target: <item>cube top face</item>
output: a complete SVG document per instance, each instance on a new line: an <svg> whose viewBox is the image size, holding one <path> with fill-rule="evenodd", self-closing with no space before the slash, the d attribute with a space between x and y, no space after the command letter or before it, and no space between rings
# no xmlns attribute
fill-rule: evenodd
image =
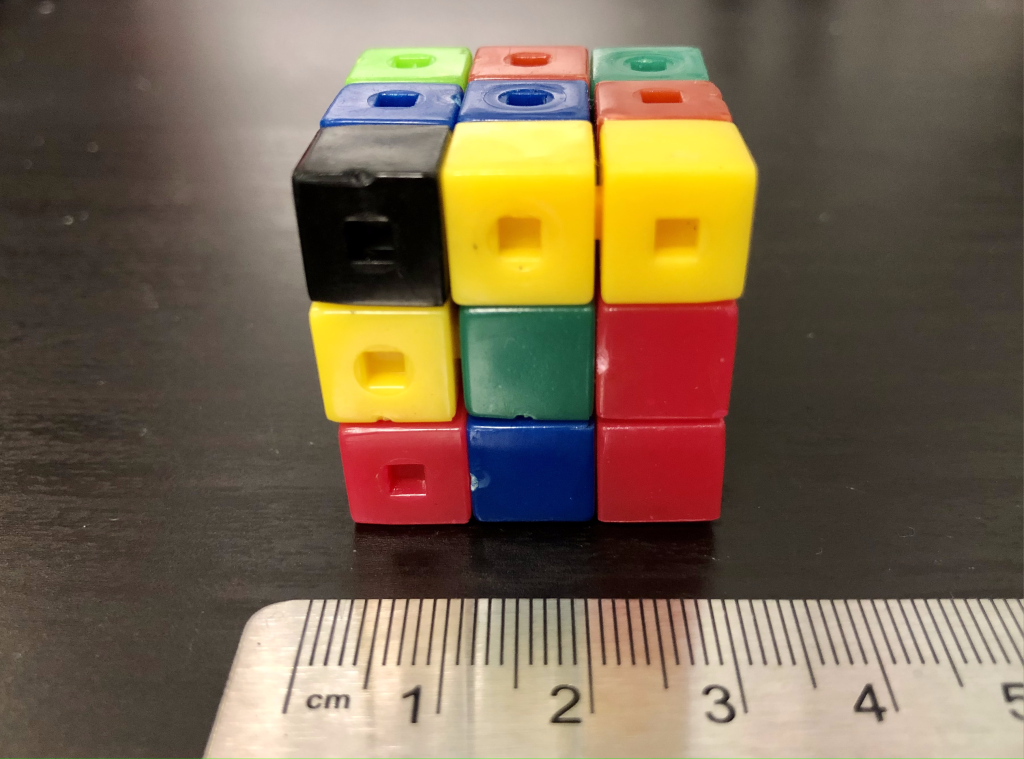
<svg viewBox="0 0 1024 759"><path fill-rule="evenodd" d="M574 46L488 46L477 49L469 75L469 81L491 79L529 79L580 80L585 82L589 80L588 50L584 47Z"/></svg>
<svg viewBox="0 0 1024 759"><path fill-rule="evenodd" d="M467 433L474 515L482 521L586 521L594 516L594 426L592 422L547 422L527 420L484 420L470 416L467 422Z"/></svg>
<svg viewBox="0 0 1024 759"><path fill-rule="evenodd" d="M457 411L456 372L456 351L451 306L394 308L346 306L314 301L310 310L310 323L326 415L331 421L351 423L375 422L382 420L397 422L445 422L453 419Z"/></svg>
<svg viewBox="0 0 1024 759"><path fill-rule="evenodd" d="M472 58L469 48L419 47L415 48L378 48L365 50L359 57L345 81L346 84L365 82L428 82L453 84L465 89Z"/></svg>
<svg viewBox="0 0 1024 759"><path fill-rule="evenodd" d="M359 124L434 124L453 128L462 102L462 90L458 85L427 83L358 83L345 86L334 100L321 120L321 128Z"/></svg>
<svg viewBox="0 0 1024 759"><path fill-rule="evenodd" d="M477 80L469 83L458 119L460 123L486 121L549 120L577 120L589 122L590 114L587 82L581 81L503 80Z"/></svg>
<svg viewBox="0 0 1024 759"><path fill-rule="evenodd" d="M362 125L322 128L297 167L293 176L293 191L307 285L311 299L328 302L369 305L441 306L447 299L447 269L438 174L450 134L446 126L408 125Z"/></svg>
<svg viewBox="0 0 1024 759"><path fill-rule="evenodd" d="M591 79L593 87L603 81L691 80L709 80L708 74L700 50L694 47L632 47L628 48L599 48L592 51L591 68Z"/></svg>
<svg viewBox="0 0 1024 759"><path fill-rule="evenodd" d="M757 171L753 160L734 123L700 120L611 120L603 124L600 143L603 192L601 294L606 303L700 303L737 299L743 291L756 191Z"/></svg>
<svg viewBox="0 0 1024 759"><path fill-rule="evenodd" d="M462 305L583 305L593 300L595 168L592 125L581 121L463 122L456 126L441 177L453 299Z"/></svg>
<svg viewBox="0 0 1024 759"><path fill-rule="evenodd" d="M561 307L464 307L460 309L460 330L464 391L467 407L473 416L511 419L522 417L541 420L589 420L593 413L594 347L595 311L592 305Z"/></svg>
<svg viewBox="0 0 1024 759"><path fill-rule="evenodd" d="M709 81L659 81L655 83L628 81L605 81L596 85L594 98L596 123L599 130L607 119L700 119L732 122L731 114L718 88Z"/></svg>

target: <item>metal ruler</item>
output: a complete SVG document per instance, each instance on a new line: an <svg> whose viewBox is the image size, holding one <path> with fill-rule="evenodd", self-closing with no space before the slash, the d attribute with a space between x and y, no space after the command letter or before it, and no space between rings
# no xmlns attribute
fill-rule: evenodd
<svg viewBox="0 0 1024 759"><path fill-rule="evenodd" d="M818 756L1023 756L1022 602L1016 599L864 600L549 599L377 599L290 601L258 611L245 628L207 748L207 756Z"/></svg>

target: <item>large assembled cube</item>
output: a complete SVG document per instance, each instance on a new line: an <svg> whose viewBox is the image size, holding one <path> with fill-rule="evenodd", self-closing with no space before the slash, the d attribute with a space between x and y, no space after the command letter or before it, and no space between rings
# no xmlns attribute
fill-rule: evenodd
<svg viewBox="0 0 1024 759"><path fill-rule="evenodd" d="M456 126L441 176L453 300L462 305L582 305L593 300L595 166L592 124L582 121L463 122Z"/></svg>
<svg viewBox="0 0 1024 759"><path fill-rule="evenodd" d="M591 59L592 77L592 87L603 81L688 80L708 80L708 75L700 49L693 47L631 47L627 48L598 48L593 50Z"/></svg>
<svg viewBox="0 0 1024 759"><path fill-rule="evenodd" d="M339 443L350 510L354 522L377 524L439 524L468 522L471 515L471 499L466 437L466 411L462 407L451 422L400 424L385 422L339 425Z"/></svg>
<svg viewBox="0 0 1024 759"><path fill-rule="evenodd" d="M383 124L321 128L293 173L293 191L308 292L312 300L349 304L441 306L447 297L446 261L438 175L450 134L447 126Z"/></svg>
<svg viewBox="0 0 1024 759"><path fill-rule="evenodd" d="M756 189L757 168L736 126L729 122L698 120L609 120L602 126L600 143L603 202L601 256L601 294L606 303L695 303L734 300L742 294L749 248Z"/></svg>
<svg viewBox="0 0 1024 759"><path fill-rule="evenodd" d="M576 46L485 46L477 49L469 74L469 81L485 79L515 79L580 80L587 82L589 78L588 53L587 48Z"/></svg>
<svg viewBox="0 0 1024 759"><path fill-rule="evenodd" d="M344 86L321 119L321 127L367 124L434 124L453 128L462 102L462 90L458 85L430 83L357 83Z"/></svg>
<svg viewBox="0 0 1024 759"><path fill-rule="evenodd" d="M438 307L399 308L389 307L363 307L314 302L310 310L310 323L325 410L328 419L336 422L361 423L383 420L398 422L448 422L455 416L457 399L456 366L457 352L451 303Z"/></svg>
<svg viewBox="0 0 1024 759"><path fill-rule="evenodd" d="M454 84L465 88L473 54L467 48L421 47L417 48L378 48L365 50L359 57L345 81L346 84L362 82L429 82Z"/></svg>
<svg viewBox="0 0 1024 759"><path fill-rule="evenodd" d="M459 329L461 344L464 391L467 409L474 416L512 419L518 417L547 420L589 420L593 413L595 315L593 304L582 306L546 307L461 307Z"/></svg>

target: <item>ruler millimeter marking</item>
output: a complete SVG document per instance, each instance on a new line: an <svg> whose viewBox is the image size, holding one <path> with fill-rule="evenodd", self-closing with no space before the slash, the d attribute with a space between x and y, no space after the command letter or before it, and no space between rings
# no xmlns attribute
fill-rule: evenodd
<svg viewBox="0 0 1024 759"><path fill-rule="evenodd" d="M1021 756L1022 749L1024 603L1016 599L673 599L312 599L276 604L257 613L246 626L207 749L209 756L441 756L514 754L527 756L708 755Z"/></svg>

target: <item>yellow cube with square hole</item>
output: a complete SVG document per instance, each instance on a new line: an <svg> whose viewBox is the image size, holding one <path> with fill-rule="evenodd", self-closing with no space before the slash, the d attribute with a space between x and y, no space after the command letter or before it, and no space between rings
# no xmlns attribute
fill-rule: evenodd
<svg viewBox="0 0 1024 759"><path fill-rule="evenodd" d="M457 354L453 310L451 302L439 307L385 307L340 305L314 301L310 310L310 323L326 416L333 422L359 423L386 420L397 422L444 422L454 419L457 407L456 366Z"/></svg>
<svg viewBox="0 0 1024 759"><path fill-rule="evenodd" d="M757 168L737 128L730 122L691 120L624 120L604 122L600 139L602 201L601 264L601 295L606 303L698 303L737 299L743 291L755 201Z"/></svg>
<svg viewBox="0 0 1024 759"><path fill-rule="evenodd" d="M462 305L573 305L590 303L594 293L595 161L592 124L582 121L461 122L455 128L441 173L452 299Z"/></svg>

